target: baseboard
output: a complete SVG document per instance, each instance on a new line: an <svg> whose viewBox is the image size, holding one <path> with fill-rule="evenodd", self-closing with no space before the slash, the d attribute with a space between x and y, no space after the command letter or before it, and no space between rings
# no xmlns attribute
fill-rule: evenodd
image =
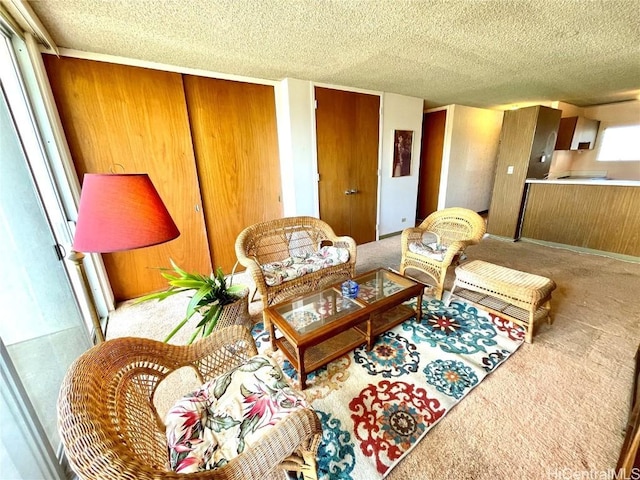
<svg viewBox="0 0 640 480"><path fill-rule="evenodd" d="M579 253L583 253L602 256L633 263L640 263L640 257L628 255L582 247L534 239L523 237L519 240L526 243L531 243L556 248L564 249Z"/></svg>
<svg viewBox="0 0 640 480"><path fill-rule="evenodd" d="M398 231L398 232L389 233L384 235L380 235L379 240L380 240L384 239L403 234L402 233L402 231Z"/></svg>

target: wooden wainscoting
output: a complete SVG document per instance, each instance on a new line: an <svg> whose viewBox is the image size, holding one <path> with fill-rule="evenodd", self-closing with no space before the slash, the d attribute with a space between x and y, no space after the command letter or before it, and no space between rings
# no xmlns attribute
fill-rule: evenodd
<svg viewBox="0 0 640 480"><path fill-rule="evenodd" d="M522 237L542 240L632 256L640 256L640 187L626 186L553 184L531 183L529 188L522 232Z"/></svg>

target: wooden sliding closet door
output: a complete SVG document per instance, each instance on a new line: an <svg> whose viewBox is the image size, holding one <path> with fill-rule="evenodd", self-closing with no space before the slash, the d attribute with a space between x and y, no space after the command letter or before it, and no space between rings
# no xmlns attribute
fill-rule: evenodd
<svg viewBox="0 0 640 480"><path fill-rule="evenodd" d="M182 234L176 240L157 246L103 255L110 282L117 300L124 300L166 288L166 281L155 267L168 267L170 258L186 270L209 273L211 269L197 176L181 76L174 73L86 60L44 55L44 61L78 176L82 182L83 173L148 173Z"/></svg>
<svg viewBox="0 0 640 480"><path fill-rule="evenodd" d="M183 75L184 85L203 201L211 256L216 267L222 267L225 272L229 272L236 262L234 245L238 234L249 225L283 216L280 198L281 190L274 90L272 86L260 85L195 76Z"/></svg>

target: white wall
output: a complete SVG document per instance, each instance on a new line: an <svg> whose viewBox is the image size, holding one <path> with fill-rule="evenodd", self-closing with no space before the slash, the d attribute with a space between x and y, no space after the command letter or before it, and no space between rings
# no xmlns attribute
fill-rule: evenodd
<svg viewBox="0 0 640 480"><path fill-rule="evenodd" d="M422 133L423 99L389 93L385 93L383 97L381 169L379 188L379 236L398 232L414 224L416 213ZM394 130L408 130L413 131L412 155L411 160L411 175L402 177L392 177L392 171L394 147Z"/></svg>
<svg viewBox="0 0 640 480"><path fill-rule="evenodd" d="M488 210L491 199L499 138L503 119L503 111L476 108L459 105L451 105L447 109L444 146L438 209L450 207L464 207L478 212Z"/></svg>
<svg viewBox="0 0 640 480"><path fill-rule="evenodd" d="M277 119L279 143L283 209L284 216L305 215L317 217L319 213L317 189L317 167L315 141L315 115L313 93L311 82L293 79L286 79L275 86Z"/></svg>
<svg viewBox="0 0 640 480"><path fill-rule="evenodd" d="M422 127L423 99L394 94L382 94L382 109L380 133L379 155L378 236L400 231L413 223L415 216ZM280 150L281 172L283 187L284 215L319 215L317 173L317 156L315 132L314 83L302 80L285 79L276 86L276 97ZM411 176L392 178L393 146L393 136L396 129L414 131ZM323 87L340 89L344 87L322 85ZM380 94L375 92L363 92L373 94Z"/></svg>

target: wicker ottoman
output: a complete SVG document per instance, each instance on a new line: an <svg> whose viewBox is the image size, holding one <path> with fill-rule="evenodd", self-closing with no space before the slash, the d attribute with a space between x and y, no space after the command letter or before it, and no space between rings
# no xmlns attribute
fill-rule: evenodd
<svg viewBox="0 0 640 480"><path fill-rule="evenodd" d="M548 278L519 271L482 261L476 260L459 266L455 268L456 277L449 301L454 294L459 297L490 312L512 321L526 328L525 341L532 343L534 325L536 321L546 318L551 325L550 308L551 293L556 287L555 282Z"/></svg>

